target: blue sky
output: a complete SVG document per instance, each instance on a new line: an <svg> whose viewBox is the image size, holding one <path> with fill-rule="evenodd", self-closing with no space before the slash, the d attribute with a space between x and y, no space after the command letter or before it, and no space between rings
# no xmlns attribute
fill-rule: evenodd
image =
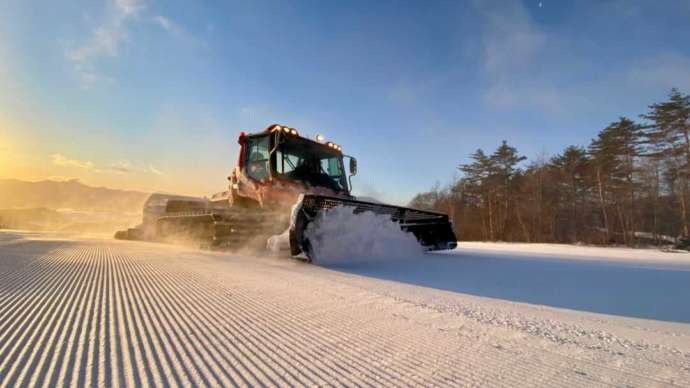
<svg viewBox="0 0 690 388"><path fill-rule="evenodd" d="M662 100L673 86L690 93L690 1L396 1L208 2L133 0L46 1L6 0L0 3L0 153L0 176L33 179L75 177L92 184L126 188L173 191L202 195L222 190L236 158L238 131L255 131L277 122L297 128L304 134L323 133L359 159L360 173L353 181L358 192L401 204L437 182L447 183L457 174L455 169L475 148L494 149L504 138L529 158L553 154L570 144L585 145L602 128L622 114L635 118L651 103Z"/></svg>

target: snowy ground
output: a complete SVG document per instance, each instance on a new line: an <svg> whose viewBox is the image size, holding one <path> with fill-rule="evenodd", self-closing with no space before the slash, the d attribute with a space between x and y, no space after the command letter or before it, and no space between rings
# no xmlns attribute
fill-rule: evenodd
<svg viewBox="0 0 690 388"><path fill-rule="evenodd" d="M333 263L325 267L279 258L194 251L165 245L5 232L0 233L0 386L35 385L267 385L406 385L559 386L690 386L690 255L683 253L537 245L463 243L457 251L400 259L394 258Z"/></svg>

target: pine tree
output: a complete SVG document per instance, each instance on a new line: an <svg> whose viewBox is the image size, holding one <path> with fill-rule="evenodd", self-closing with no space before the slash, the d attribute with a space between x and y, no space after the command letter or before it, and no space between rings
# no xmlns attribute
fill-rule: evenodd
<svg viewBox="0 0 690 388"><path fill-rule="evenodd" d="M493 169L491 182L499 196L498 200L501 205L501 211L498 226L499 226L498 235L506 241L507 237L506 233L515 187L514 183L522 171L516 166L527 158L519 155L517 149L508 145L504 139L502 143L490 157L491 163Z"/></svg>
<svg viewBox="0 0 690 388"><path fill-rule="evenodd" d="M493 192L491 187L488 182L491 176L493 168L491 159L486 155L482 149L478 149L474 153L470 155L471 163L460 165L458 168L464 175L461 181L467 197L473 198L480 212L480 217L482 221L482 233L484 239L495 240L494 227L494 217Z"/></svg>
<svg viewBox="0 0 690 388"><path fill-rule="evenodd" d="M588 189L587 172L589 165L589 160L585 150L581 147L575 146L569 146L560 154L552 158L550 164L550 168L554 177L557 200L561 207L566 208L568 226L566 234L573 243L582 239L581 226L583 224L577 221L582 218L582 212L578 211L584 201Z"/></svg>
<svg viewBox="0 0 690 388"><path fill-rule="evenodd" d="M683 94L674 88L670 92L668 101L661 103L651 104L649 113L641 116L653 122L645 128L645 133L649 154L656 156L663 160L668 172L674 176L670 179L674 182L671 188L678 198L680 216L683 222L682 235L688 236L690 227L688 217L688 183L690 179L690 96Z"/></svg>
<svg viewBox="0 0 690 388"><path fill-rule="evenodd" d="M420 194L412 203L423 207L451 213L460 237L466 239L574 242L578 241L607 243L620 242L632 245L644 239L661 244L673 242L678 235L688 236L690 213L690 97L673 89L667 101L651 105L648 114L640 116L648 121L644 126L623 116L601 130L586 149L572 145L552 158L541 156L523 169L520 164L526 159L504 141L490 155L479 149L471 155L469 163L458 166L463 176L449 187Z"/></svg>
<svg viewBox="0 0 690 388"><path fill-rule="evenodd" d="M635 162L640 153L641 133L641 127L630 119L622 117L616 122L612 123L601 131L596 139L591 142L589 150L591 156L594 180L597 186L597 190L607 241L612 239L612 220L609 207L611 205L617 216L624 244L632 244L634 229L634 205L635 199L634 184Z"/></svg>

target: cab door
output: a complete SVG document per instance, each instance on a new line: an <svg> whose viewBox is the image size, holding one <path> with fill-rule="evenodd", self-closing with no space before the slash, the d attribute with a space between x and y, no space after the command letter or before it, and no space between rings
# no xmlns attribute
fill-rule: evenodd
<svg viewBox="0 0 690 388"><path fill-rule="evenodd" d="M244 154L246 155L244 163L245 169L245 174L250 178L259 182L263 181L271 176L270 163L270 136L261 136L257 137L247 138L245 145L246 149Z"/></svg>

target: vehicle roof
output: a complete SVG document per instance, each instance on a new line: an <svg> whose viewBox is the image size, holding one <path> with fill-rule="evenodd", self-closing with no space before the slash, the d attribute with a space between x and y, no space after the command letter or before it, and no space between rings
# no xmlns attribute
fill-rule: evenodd
<svg viewBox="0 0 690 388"><path fill-rule="evenodd" d="M329 151L333 151L336 155L337 154L343 155L342 151L335 150L327 146L328 143L322 143L311 138L302 136L298 134L297 136L291 135L295 137L294 138L308 142L311 145L317 146ZM263 136L272 133L275 126L281 124L273 124L266 127L262 132L249 133L245 134L245 137L254 137Z"/></svg>

